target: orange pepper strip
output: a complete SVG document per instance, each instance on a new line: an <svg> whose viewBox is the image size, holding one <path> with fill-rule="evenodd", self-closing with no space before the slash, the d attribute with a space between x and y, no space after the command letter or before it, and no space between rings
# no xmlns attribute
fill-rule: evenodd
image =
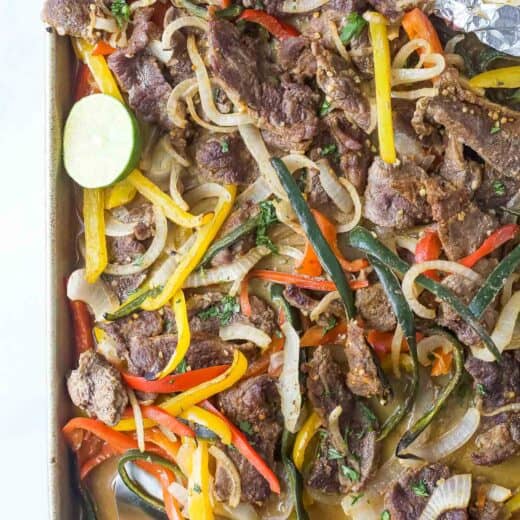
<svg viewBox="0 0 520 520"><path fill-rule="evenodd" d="M249 293L248 280L246 276L240 286L240 305L242 313L247 317L249 317L252 315L252 311L249 298Z"/></svg>
<svg viewBox="0 0 520 520"><path fill-rule="evenodd" d="M441 347L433 351L433 355L435 356L431 371L431 376L435 377L443 375L448 374L451 370L453 359L453 353L449 352L445 353Z"/></svg>
<svg viewBox="0 0 520 520"><path fill-rule="evenodd" d="M82 63L79 63L77 71L75 80L74 95L74 100L77 101L84 97L96 92L100 92L88 66Z"/></svg>
<svg viewBox="0 0 520 520"><path fill-rule="evenodd" d="M325 333L324 327L316 325L306 330L300 341L300 347L315 347L323 344L334 343L341 335L346 334L348 327L346 321L342 321L329 331Z"/></svg>
<svg viewBox="0 0 520 520"><path fill-rule="evenodd" d="M286 339L282 336L281 338L274 337L271 343L263 353L260 358L251 363L248 368L245 375L244 374L244 379L256 376L261 374L267 372L269 366L271 354L280 351L283 347Z"/></svg>
<svg viewBox="0 0 520 520"><path fill-rule="evenodd" d="M417 243L415 253L415 262L420 263L425 261L436 260L441 256L442 246L438 235L436 231L426 231L425 233ZM440 278L437 272L433 270L429 270L422 273L426 276L439 282Z"/></svg>
<svg viewBox="0 0 520 520"><path fill-rule="evenodd" d="M92 319L87 306L83 301L73 301L69 300L69 303L72 315L76 350L78 357L81 353L94 348L94 341L92 333Z"/></svg>
<svg viewBox="0 0 520 520"><path fill-rule="evenodd" d="M410 40L417 38L425 39L430 44L431 52L443 54L443 49L437 32L430 21L427 15L419 8L415 8L405 14L402 20L402 25ZM418 49L419 54L423 53L424 49Z"/></svg>
<svg viewBox="0 0 520 520"><path fill-rule="evenodd" d="M482 244L475 252L458 261L461 264L467 267L471 268L480 260L508 241L514 238L520 229L520 226L516 224L507 224L493 232Z"/></svg>
<svg viewBox="0 0 520 520"><path fill-rule="evenodd" d="M394 334L394 332L384 332L372 329L368 331L367 340L380 359L391 353L391 345ZM403 339L401 347L401 352L408 352L409 350L408 345L405 339ZM419 342L425 335L416 331L416 341Z"/></svg>
<svg viewBox="0 0 520 520"><path fill-rule="evenodd" d="M92 55L95 56L107 56L111 54L117 50L103 40L99 40L101 41L97 42L92 51Z"/></svg>
<svg viewBox="0 0 520 520"><path fill-rule="evenodd" d="M182 436L195 437L195 432L188 426L175 417L171 415L160 407L152 405L141 406L141 410L143 418L149 419L163 426L175 434ZM131 408L128 408L123 415L123 417L133 417L133 413Z"/></svg>

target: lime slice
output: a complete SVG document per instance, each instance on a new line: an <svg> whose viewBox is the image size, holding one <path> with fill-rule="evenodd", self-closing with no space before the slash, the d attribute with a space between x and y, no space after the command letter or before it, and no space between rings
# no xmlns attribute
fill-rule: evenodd
<svg viewBox="0 0 520 520"><path fill-rule="evenodd" d="M125 105L113 97L103 94L94 94L81 99L72 107L65 125L64 134L64 162L67 173L81 186L87 188L96 188L108 186L128 175L136 166L139 160L141 149L141 141L137 122L135 118Z"/></svg>

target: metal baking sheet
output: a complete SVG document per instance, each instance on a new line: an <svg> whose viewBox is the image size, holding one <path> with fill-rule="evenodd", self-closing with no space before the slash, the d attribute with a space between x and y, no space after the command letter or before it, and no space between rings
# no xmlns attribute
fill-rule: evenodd
<svg viewBox="0 0 520 520"><path fill-rule="evenodd" d="M70 106L73 64L73 56L68 39L49 33L46 52L46 160L45 164L46 190L47 241L46 245L47 271L46 300L46 326L48 409L48 469L49 513L52 520L80 519L78 500L72 485L71 458L59 431L73 412L66 396L65 377L70 368L73 341L71 327L65 295L65 279L75 263L74 234L77 228L73 210L72 185L63 169L61 157L61 142L64 120Z"/></svg>

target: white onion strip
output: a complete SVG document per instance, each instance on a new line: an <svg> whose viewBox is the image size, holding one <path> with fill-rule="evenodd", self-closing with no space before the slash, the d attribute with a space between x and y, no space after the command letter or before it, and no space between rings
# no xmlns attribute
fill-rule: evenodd
<svg viewBox="0 0 520 520"><path fill-rule="evenodd" d="M234 126L252 123L252 117L246 113L239 113L223 114L217 110L214 102L210 79L203 60L199 53L194 35L189 35L187 43L188 53L193 65L198 84L202 107L207 117L219 126Z"/></svg>
<svg viewBox="0 0 520 520"><path fill-rule="evenodd" d="M219 448L215 445L213 445L209 448L209 452L216 460L218 465L225 470L231 482L231 490L228 502L229 506L234 508L238 506L240 502L241 492L241 482L239 473L235 465L230 458L226 455L224 451Z"/></svg>
<svg viewBox="0 0 520 520"><path fill-rule="evenodd" d="M287 13L303 13L315 10L321 7L330 1L328 0L285 0L281 7L281 11Z"/></svg>
<svg viewBox="0 0 520 520"><path fill-rule="evenodd" d="M415 67L415 68L419 68L422 66L425 56L431 53L431 47L428 41L424 39L420 38L414 38L401 47L395 56L392 63L392 68L395 69L403 68L405 67L409 57L416 51L420 49L424 51L420 56L419 60Z"/></svg>
<svg viewBox="0 0 520 520"><path fill-rule="evenodd" d="M264 350L270 345L271 341L270 336L260 329L249 324L238 322L219 328L219 334L220 338L225 341L242 340L249 341L253 343Z"/></svg>
<svg viewBox="0 0 520 520"><path fill-rule="evenodd" d="M414 312L419 316L426 319L435 319L435 311L426 307L419 302L416 297L414 283L416 278L425 271L432 270L439 270L444 272L455 273L467 278L472 281L478 283L482 281L482 277L474 271L456 262L440 260L435 260L418 263L412 266L405 274L402 284L403 292L409 304Z"/></svg>
<svg viewBox="0 0 520 520"><path fill-rule="evenodd" d="M137 440L137 444L140 451L143 452L145 451L145 442L144 423L142 414L141 409L138 402L134 392L131 388L128 387L127 390L129 401L133 412L135 424Z"/></svg>
<svg viewBox="0 0 520 520"><path fill-rule="evenodd" d="M261 202L266 199L271 195L272 191L266 181L264 177L259 177L251 184L237 197L236 202L238 206L239 206L248 201L255 203Z"/></svg>
<svg viewBox="0 0 520 520"><path fill-rule="evenodd" d="M472 479L472 474L454 475L440 483L434 490L428 501L427 505L421 514L418 520L436 520L446 511L457 509L467 509L471 495Z"/></svg>
<svg viewBox="0 0 520 520"><path fill-rule="evenodd" d="M512 495L512 491L505 487L495 484L489 484L487 487L487 498L493 502L502 503L509 499Z"/></svg>
<svg viewBox="0 0 520 520"><path fill-rule="evenodd" d="M316 322L320 315L326 312L331 303L335 300L340 299L339 291L332 291L334 292L327 293L314 308L311 312L309 317L312 321Z"/></svg>
<svg viewBox="0 0 520 520"><path fill-rule="evenodd" d="M106 273L114 275L132 275L143 271L152 265L162 252L166 243L168 228L167 220L162 209L154 205L153 208L154 212L155 230L155 235L148 249L138 260L128 264L108 264L105 269Z"/></svg>
<svg viewBox="0 0 520 520"><path fill-rule="evenodd" d="M403 339L404 335L401 326L398 324L396 328L392 339L391 346L391 356L392 366L393 372L396 378L400 378L401 374L400 367L400 358L402 346Z"/></svg>
<svg viewBox="0 0 520 520"><path fill-rule="evenodd" d="M198 114L196 110L195 105L193 101L193 96L187 96L185 99L188 109L190 115L195 123L204 128L213 132L220 133L231 133L236 131L236 127L230 126L226 127L214 125L203 120Z"/></svg>
<svg viewBox="0 0 520 520"><path fill-rule="evenodd" d="M426 56L423 63L431 65L427 68L417 69L399 68L395 68L391 70L392 78L392 86L410 83L419 82L430 80L440 75L445 68L446 64L444 57L439 54L434 53Z"/></svg>
<svg viewBox="0 0 520 520"><path fill-rule="evenodd" d="M105 212L105 235L112 237L119 237L129 235L133 233L135 225L135 222L131 222L127 223L121 221L117 219L109 212Z"/></svg>
<svg viewBox="0 0 520 520"><path fill-rule="evenodd" d="M164 50L172 50L171 43L171 39L173 35L176 31L185 27L193 27L201 30L207 32L209 28L209 25L207 21L195 16L185 16L176 19L167 25L164 30L162 36L162 44Z"/></svg>
<svg viewBox="0 0 520 520"><path fill-rule="evenodd" d="M482 415L486 417L490 417L495 416L502 413L516 412L520 412L520 403L512 403L505 405L495 409L493 411L484 413L483 411Z"/></svg>
<svg viewBox="0 0 520 520"><path fill-rule="evenodd" d="M281 399L281 409L284 420L285 426L291 433L295 432L300 414L302 399L300 390L299 375L300 340L297 333L289 322L285 321L281 326L281 330L285 337L284 350L284 359L282 371L279 378L279 388Z"/></svg>
<svg viewBox="0 0 520 520"><path fill-rule="evenodd" d="M196 78L188 78L176 85L169 96L166 107L167 114L175 125L180 128L185 128L187 124L186 118L180 114L179 100L198 91L198 86Z"/></svg>
<svg viewBox="0 0 520 520"><path fill-rule="evenodd" d="M511 298L513 294L513 287L516 282L520 279L520 273L512 273L507 279L504 285L500 302L503 308Z"/></svg>
<svg viewBox="0 0 520 520"><path fill-rule="evenodd" d="M187 203L182 196L179 190L179 186L181 171L181 166L174 161L170 172L169 189L172 200L182 209L188 212L189 208Z"/></svg>
<svg viewBox="0 0 520 520"><path fill-rule="evenodd" d="M520 311L520 291L516 291L501 311L491 337L499 352L503 352L510 344L514 333L515 327ZM474 346L471 349L474 356L484 361L491 362L495 361L494 357L486 348ZM520 348L520 344L514 346L516 349Z"/></svg>
<svg viewBox="0 0 520 520"><path fill-rule="evenodd" d="M480 423L480 413L477 408L469 408L464 415L453 428L448 431L441 436L421 446L410 448L409 452L429 462L436 462L456 451L470 441L470 440L476 432Z"/></svg>
<svg viewBox="0 0 520 520"><path fill-rule="evenodd" d="M348 450L346 443L340 430L339 419L343 411L342 407L338 405L330 413L328 419L328 427L332 444L338 450L341 455L346 455Z"/></svg>
<svg viewBox="0 0 520 520"><path fill-rule="evenodd" d="M152 6L158 0L139 0L132 2L130 5L130 12L132 13L136 11L137 9Z"/></svg>
<svg viewBox="0 0 520 520"><path fill-rule="evenodd" d="M225 197L228 193L223 186L217 183L208 182L193 188L184 194L184 197L191 209L194 205L204 199L211 198L220 198Z"/></svg>
<svg viewBox="0 0 520 520"><path fill-rule="evenodd" d="M293 259L297 264L302 262L304 257L304 253L299 249L295 247L287 245L281 245L275 244L278 249L278 254L282 256L286 256Z"/></svg>
<svg viewBox="0 0 520 520"><path fill-rule="evenodd" d="M350 56L339 36L335 22L331 19L329 22L329 27L330 35L338 52L340 56L344 58L347 63L351 62Z"/></svg>
<svg viewBox="0 0 520 520"><path fill-rule="evenodd" d="M391 94L392 98L399 99L403 99L412 100L424 97L434 97L439 93L438 88L434 87L426 87L424 88L405 91L392 91Z"/></svg>
<svg viewBox="0 0 520 520"><path fill-rule="evenodd" d="M337 226L337 232L342 233L347 232L354 228L360 222L362 215L362 202L357 190L351 182L345 178L341 178L339 181L346 189L350 196L354 206L354 214L349 222L343 223Z"/></svg>
<svg viewBox="0 0 520 520"><path fill-rule="evenodd" d="M319 176L320 182L324 190L341 212L348 214L353 208L352 198L349 192L340 182L334 171L330 168L325 160L319 160L317 164L319 168Z"/></svg>

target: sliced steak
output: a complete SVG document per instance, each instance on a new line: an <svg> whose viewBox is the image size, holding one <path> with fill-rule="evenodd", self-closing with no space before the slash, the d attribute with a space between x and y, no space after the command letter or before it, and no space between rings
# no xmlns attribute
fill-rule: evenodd
<svg viewBox="0 0 520 520"><path fill-rule="evenodd" d="M318 43L314 42L311 47L313 53L316 59L317 68L316 77L318 85L330 101L332 108L343 110L348 118L364 130L368 130L371 122L370 107L368 99L361 91L359 87L361 79L355 70L347 66L345 60L338 55L330 51Z"/></svg>
<svg viewBox="0 0 520 520"><path fill-rule="evenodd" d="M392 22L396 22L408 11L416 7L422 8L426 4L426 0L367 0L375 9L383 14Z"/></svg>
<svg viewBox="0 0 520 520"><path fill-rule="evenodd" d="M132 19L133 29L127 45L125 49L125 53L129 58L145 50L150 40L150 34L156 32L159 37L160 33L160 30L151 20L154 10L153 6L152 8L145 8L137 9L134 14Z"/></svg>
<svg viewBox="0 0 520 520"><path fill-rule="evenodd" d="M143 283L146 278L146 272L136 273L137 274L120 276L114 275L103 275L103 278L114 292L118 298L120 302L124 302L132 293L136 291L139 286Z"/></svg>
<svg viewBox="0 0 520 520"><path fill-rule="evenodd" d="M497 171L490 167L486 166L483 176L481 185L476 192L475 197L476 202L480 208L484 210L495 209L506 206L516 196L520 193L520 178L516 178L500 175Z"/></svg>
<svg viewBox="0 0 520 520"><path fill-rule="evenodd" d="M463 215L467 205L469 208L471 194L467 187L458 187L443 177L439 176L431 176L426 180L427 198L428 203L431 207L433 221L446 223L450 218L457 217L457 215Z"/></svg>
<svg viewBox="0 0 520 520"><path fill-rule="evenodd" d="M277 42L277 58L278 62L283 69L291 74L292 78L307 80L313 79L316 74L316 60L310 48L310 40L302 36L294 37L282 39Z"/></svg>
<svg viewBox="0 0 520 520"><path fill-rule="evenodd" d="M381 331L390 331L396 328L397 322L389 301L383 288L380 283L375 283L366 288L356 291L355 302L361 317L365 320L367 328L374 329Z"/></svg>
<svg viewBox="0 0 520 520"><path fill-rule="evenodd" d="M90 23L90 8L91 0L46 0L42 13L42 20L47 24L54 28L59 35L68 35L74 37L89 39L90 35L89 27Z"/></svg>
<svg viewBox="0 0 520 520"><path fill-rule="evenodd" d="M466 190L468 193L472 193L480 186L482 178L482 165L473 160L465 159L463 145L455 136L450 136L447 140L443 163L439 170L439 174L457 188Z"/></svg>
<svg viewBox="0 0 520 520"><path fill-rule="evenodd" d="M364 336L363 329L358 325L354 319L349 322L345 348L349 369L347 376L347 384L350 390L356 395L367 398L377 396L386 399L387 395L386 385L381 380L381 374L378 368L374 353L366 341Z"/></svg>
<svg viewBox="0 0 520 520"><path fill-rule="evenodd" d="M473 377L477 395L480 395L485 412L491 412L496 409L507 404L520 402L520 355L518 351L503 353L501 362L486 362L470 356L465 365L467 370ZM520 451L520 413L508 412L488 417L483 417L480 427L480 432L475 441L476 450L472 455L472 460L476 464L489 466L499 464Z"/></svg>
<svg viewBox="0 0 520 520"><path fill-rule="evenodd" d="M155 58L145 52L141 52L132 57L127 57L124 50L117 50L108 57L108 64L122 89L128 93L130 107L149 123L156 123L168 130L174 126L166 112L166 104L172 89L166 80Z"/></svg>
<svg viewBox="0 0 520 520"><path fill-rule="evenodd" d="M413 469L408 471L396 481L391 484L384 497L385 508L389 511L392 520L410 520L419 518L427 503L430 496L436 487L438 482L450 477L450 471L448 467L439 463L435 463L418 469ZM443 520L462 520L468 518L467 512L462 510L456 510L442 514L439 518ZM414 492L414 488L419 485L425 490L424 497L422 493L418 494Z"/></svg>
<svg viewBox="0 0 520 520"><path fill-rule="evenodd" d="M426 184L427 176L423 169L412 162L404 161L397 165L390 165L377 156L369 169L367 186L365 194L364 216L379 226L402 229L431 221L431 210L426 199Z"/></svg>
<svg viewBox="0 0 520 520"><path fill-rule="evenodd" d="M283 422L280 413L280 397L274 379L266 375L262 375L245 380L218 396L219 407L232 423L240 427L258 452L270 467L273 467L275 450L281 435ZM227 449L228 454L237 467L240 474L242 489L242 500L258 505L262 504L270 495L270 488L267 482L248 461L234 449ZM216 490L220 500L227 500L227 486L220 484L219 474L216 476Z"/></svg>
<svg viewBox="0 0 520 520"><path fill-rule="evenodd" d="M492 501L493 500L486 499L483 505L479 504L474 504L470 506L469 511L469 516L470 520L502 520L504 517L504 511L503 504Z"/></svg>
<svg viewBox="0 0 520 520"><path fill-rule="evenodd" d="M518 179L520 175L520 113L492 103L485 98L463 88L459 83L457 70L449 68L440 76L439 95L419 101L414 119L418 132L423 133L429 131L424 125L424 119L445 128L446 132L452 137L469 147L501 174Z"/></svg>
<svg viewBox="0 0 520 520"><path fill-rule="evenodd" d="M108 258L110 263L123 264L130 264L138 260L145 252L145 246L139 241L135 239L133 235L128 235L126 236L107 237L107 241Z"/></svg>
<svg viewBox="0 0 520 520"><path fill-rule="evenodd" d="M368 27L364 28L360 34L353 37L350 42L350 47L349 54L356 67L363 76L368 79L372 78L374 74L373 52L370 40Z"/></svg>
<svg viewBox="0 0 520 520"><path fill-rule="evenodd" d="M218 137L211 135L203 141L197 143L196 158L197 164L202 175L206 180L232 184L245 185L252 183L259 176L258 166L246 147L238 133L233 133Z"/></svg>
<svg viewBox="0 0 520 520"><path fill-rule="evenodd" d="M78 368L71 373L67 381L67 386L72 402L86 412L89 416L97 418L111 426L117 424L128 402L127 394L118 370L108 363L102 355L90 350L80 354Z"/></svg>
<svg viewBox="0 0 520 520"><path fill-rule="evenodd" d="M481 339L456 312L446 303L442 302L439 307L437 320L440 325L448 328L454 332L460 341L469 346L477 344ZM452 274L445 277L442 283L466 304L468 304L479 289L480 285L460 275ZM495 323L498 315L494 305L492 305L485 310L481 321L487 330L491 330ZM474 269L485 277L487 276L496 265L496 261L485 259L475 265Z"/></svg>

